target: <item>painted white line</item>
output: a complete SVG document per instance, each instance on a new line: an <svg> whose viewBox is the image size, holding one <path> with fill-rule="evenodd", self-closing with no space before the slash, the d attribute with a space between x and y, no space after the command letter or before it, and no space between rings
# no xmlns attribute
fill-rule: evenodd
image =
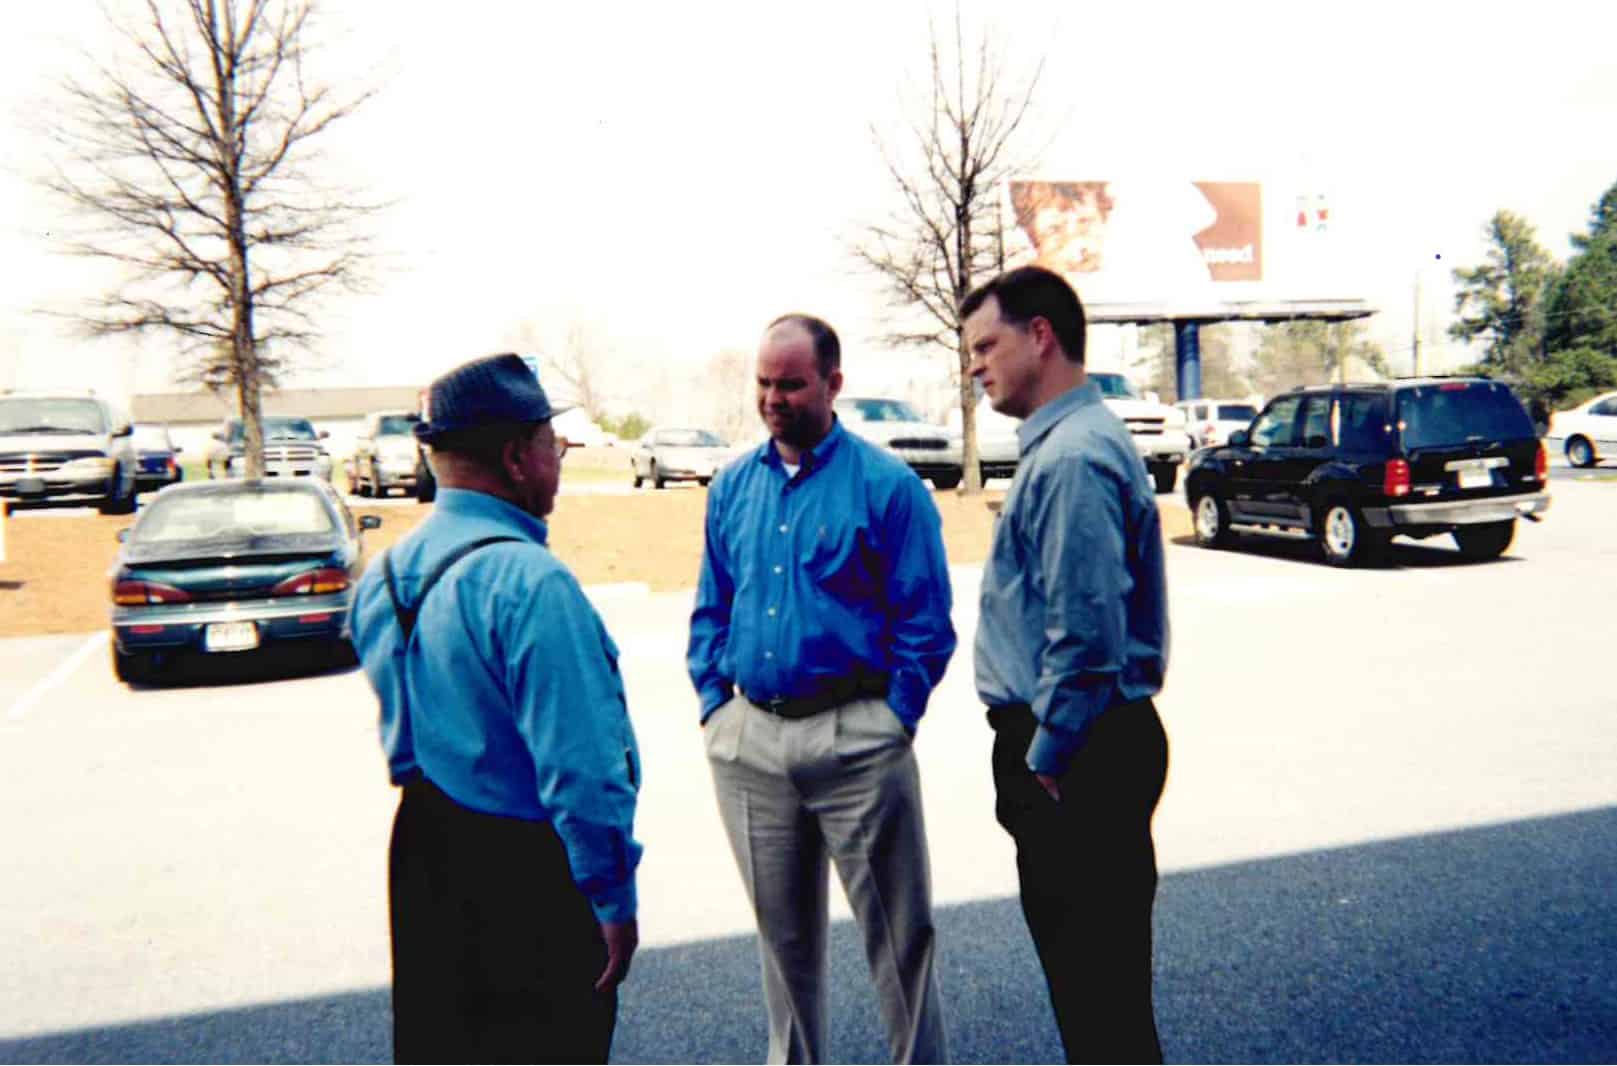
<svg viewBox="0 0 1617 1066"><path fill-rule="evenodd" d="M9 709L6 716L8 721L16 721L28 714L45 695L63 683L91 654L105 647L110 637L109 633L104 631L93 634L76 650L49 674L24 693Z"/></svg>

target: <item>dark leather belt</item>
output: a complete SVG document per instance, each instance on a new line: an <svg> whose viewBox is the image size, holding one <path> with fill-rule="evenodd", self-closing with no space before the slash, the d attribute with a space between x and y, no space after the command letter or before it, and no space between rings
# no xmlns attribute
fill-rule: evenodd
<svg viewBox="0 0 1617 1066"><path fill-rule="evenodd" d="M808 696L760 698L743 690L742 694L751 703L770 714L787 719L806 718L843 705L859 698L886 697L890 684L890 676L883 674L859 674L829 679L821 684L820 691Z"/></svg>

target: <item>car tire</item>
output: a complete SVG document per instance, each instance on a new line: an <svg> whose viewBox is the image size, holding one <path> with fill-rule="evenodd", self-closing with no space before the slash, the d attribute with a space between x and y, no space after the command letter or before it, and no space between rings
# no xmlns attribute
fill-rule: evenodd
<svg viewBox="0 0 1617 1066"><path fill-rule="evenodd" d="M1592 444L1584 437L1580 435L1568 439L1565 446L1565 453L1570 465L1577 468L1586 468L1595 465L1597 460Z"/></svg>
<svg viewBox="0 0 1617 1066"><path fill-rule="evenodd" d="M659 472L655 462L650 465L650 475L654 488L660 490L664 489L667 483L666 479Z"/></svg>
<svg viewBox="0 0 1617 1066"><path fill-rule="evenodd" d="M111 494L98 505L98 512L104 515L127 515L135 512L136 506L137 487L132 478L125 493L123 471L120 467L115 469Z"/></svg>
<svg viewBox="0 0 1617 1066"><path fill-rule="evenodd" d="M126 684L137 685L150 684L155 674L155 663L150 653L120 651L115 641L111 644L113 672L118 681Z"/></svg>
<svg viewBox="0 0 1617 1066"><path fill-rule="evenodd" d="M709 477L699 477L697 480L698 484L703 487L707 487L710 483L712 479Z"/></svg>
<svg viewBox="0 0 1617 1066"><path fill-rule="evenodd" d="M370 465L368 483L372 496L376 498L386 498L388 494L388 488L382 477L379 469L374 460Z"/></svg>
<svg viewBox="0 0 1617 1066"><path fill-rule="evenodd" d="M1174 491L1177 481L1178 469L1176 465L1162 464L1153 464L1150 469L1155 482L1156 492L1160 494L1168 494Z"/></svg>
<svg viewBox="0 0 1617 1066"><path fill-rule="evenodd" d="M632 484L634 488L639 488L643 485L644 478L640 475L638 465L631 459L631 464Z"/></svg>
<svg viewBox="0 0 1617 1066"><path fill-rule="evenodd" d="M1222 548L1228 546L1232 538L1227 507L1215 493L1209 492L1196 498L1192 504L1193 529L1197 545L1208 548Z"/></svg>
<svg viewBox="0 0 1617 1066"><path fill-rule="evenodd" d="M1358 511L1346 502L1334 500L1327 503L1316 512L1316 532L1324 561L1332 566L1349 567L1367 562L1378 555L1386 539L1367 525Z"/></svg>
<svg viewBox="0 0 1617 1066"><path fill-rule="evenodd" d="M963 472L956 472L933 475L931 479L938 490L946 491L956 489L959 485L963 477Z"/></svg>
<svg viewBox="0 0 1617 1066"><path fill-rule="evenodd" d="M1498 558L1508 549L1513 539L1516 524L1514 519L1506 521L1464 526L1455 529L1452 534L1461 553L1467 560L1480 562Z"/></svg>

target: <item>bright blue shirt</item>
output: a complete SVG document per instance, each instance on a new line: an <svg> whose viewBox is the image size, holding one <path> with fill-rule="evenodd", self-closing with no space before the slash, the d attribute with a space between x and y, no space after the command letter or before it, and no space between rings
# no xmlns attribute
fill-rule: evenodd
<svg viewBox="0 0 1617 1066"><path fill-rule="evenodd" d="M574 879L601 921L626 922L636 913L635 871L643 849L631 836L639 782L639 756L617 665L618 650L576 580L546 547L547 525L504 500L479 492L441 488L432 515L388 552L401 600L421 609L413 635L405 646L380 564L369 566L356 591L351 621L355 646L380 703L382 743L395 784L418 771L455 801L471 810L552 824L566 849ZM418 605L418 591L429 572L457 546L489 536L514 536L519 541L484 546L457 562Z"/></svg>
<svg viewBox="0 0 1617 1066"><path fill-rule="evenodd" d="M800 472L790 477L771 440L721 471L711 485L707 505L704 555L691 624L687 666L700 698L702 720L731 697L735 685L757 700L818 695L829 680L860 673L890 674L887 703L913 734L957 643L950 618L951 591L938 510L922 481L897 458L834 423L830 433L803 457Z"/></svg>
<svg viewBox="0 0 1617 1066"><path fill-rule="evenodd" d="M1020 463L997 522L991 552L983 575L975 659L976 689L987 706L1028 703L1040 724L1026 757L1033 771L1057 776L1064 772L1098 715L1113 706L1144 699L1161 690L1167 665L1168 625L1163 543L1154 489L1125 424L1104 404L1097 384L1085 383L1039 408L1018 428Z"/></svg>

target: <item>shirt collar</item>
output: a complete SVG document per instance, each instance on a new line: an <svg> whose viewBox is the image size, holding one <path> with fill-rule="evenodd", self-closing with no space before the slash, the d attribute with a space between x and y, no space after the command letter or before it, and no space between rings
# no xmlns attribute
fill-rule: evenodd
<svg viewBox="0 0 1617 1066"><path fill-rule="evenodd" d="M510 502L485 492L465 489L451 489L440 486L436 500L436 507L445 513L466 518L491 520L508 525L515 525L524 533L541 544L548 544L548 527L546 522L529 514Z"/></svg>
<svg viewBox="0 0 1617 1066"><path fill-rule="evenodd" d="M1087 381L1081 385L1070 389L1044 404L1027 417L1017 429L1020 454L1024 455L1034 448L1051 429L1068 415L1090 405L1103 402L1098 385L1095 381Z"/></svg>
<svg viewBox="0 0 1617 1066"><path fill-rule="evenodd" d="M826 436L811 449L803 454L799 466L806 471L817 469L830 461L846 433L839 418L833 412L833 424ZM757 459L767 466L783 468L785 464L776 448L774 439L770 438L765 441L758 451Z"/></svg>

